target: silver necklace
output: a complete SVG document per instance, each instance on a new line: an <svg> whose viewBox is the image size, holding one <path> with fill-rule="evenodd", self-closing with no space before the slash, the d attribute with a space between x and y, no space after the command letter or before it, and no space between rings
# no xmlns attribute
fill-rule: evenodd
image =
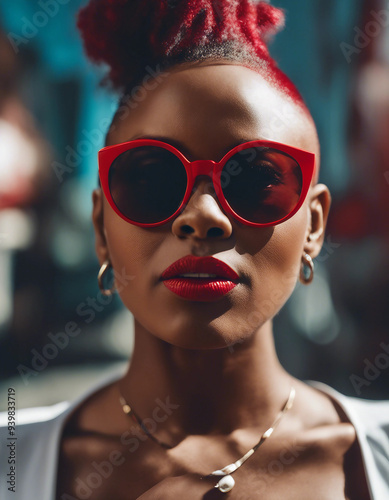
<svg viewBox="0 0 389 500"><path fill-rule="evenodd" d="M261 436L256 445L236 461L220 469L216 470L209 474L200 478L203 479L214 477L220 478L214 487L225 493L231 491L235 484L235 480L231 475L244 464L271 435L287 412L292 408L295 397L295 390L292 386L288 398L282 409L278 414L272 424ZM161 441L148 431L141 420L134 411L122 395L120 393L119 401L125 414L132 417L136 423L140 425L142 429L152 440L165 449L171 449L174 447Z"/></svg>

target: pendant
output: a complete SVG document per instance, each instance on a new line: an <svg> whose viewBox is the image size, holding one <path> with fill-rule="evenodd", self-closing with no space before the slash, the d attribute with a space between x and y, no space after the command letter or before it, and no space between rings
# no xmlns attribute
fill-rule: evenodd
<svg viewBox="0 0 389 500"><path fill-rule="evenodd" d="M215 486L215 488L218 488L220 492L226 493L230 491L234 487L235 483L235 481L231 475L225 475Z"/></svg>

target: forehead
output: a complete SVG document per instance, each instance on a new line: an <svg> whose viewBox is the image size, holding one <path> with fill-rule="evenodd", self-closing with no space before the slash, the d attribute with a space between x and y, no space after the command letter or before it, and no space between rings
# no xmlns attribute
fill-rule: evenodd
<svg viewBox="0 0 389 500"><path fill-rule="evenodd" d="M288 97L258 73L249 68L237 64L227 63L202 63L183 64L163 72L154 80L144 81L144 88L130 91L126 108L119 109L114 121L114 127L107 139L107 145L125 142L140 136L156 136L169 138L186 146L183 153L193 160L202 156L217 160L227 151L229 146L245 140L264 139L280 142L316 152L315 135L314 127L304 111Z"/></svg>

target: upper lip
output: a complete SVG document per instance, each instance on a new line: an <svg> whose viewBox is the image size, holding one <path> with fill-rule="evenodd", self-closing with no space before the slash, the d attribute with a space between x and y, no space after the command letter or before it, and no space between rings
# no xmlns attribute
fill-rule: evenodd
<svg viewBox="0 0 389 500"><path fill-rule="evenodd" d="M235 280L239 279L239 275L230 267L224 262L211 256L203 257L196 257L189 255L177 260L164 271L161 276L162 280L177 277L181 274L194 273L203 273L216 274L218 278L223 278L231 280Z"/></svg>

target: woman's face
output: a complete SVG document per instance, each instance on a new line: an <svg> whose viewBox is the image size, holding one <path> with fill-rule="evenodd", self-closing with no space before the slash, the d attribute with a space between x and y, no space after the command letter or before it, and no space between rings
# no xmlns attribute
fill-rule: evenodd
<svg viewBox="0 0 389 500"><path fill-rule="evenodd" d="M298 277L303 249L315 257L320 250L330 197L324 185L312 186L304 204L292 218L274 227L252 227L244 225L225 212L210 189L210 178L201 175L197 180L189 202L181 213L164 225L152 228L144 228L124 222L112 209L100 190L94 192L94 217L97 251L100 263L109 258L116 273L130 276L126 286L120 286L120 298L142 326L159 339L180 347L194 349L221 348L247 339L278 312L293 291ZM236 144L251 140L268 139L318 153L316 133L312 122L300 109L254 71L242 66L229 63L218 64L203 63L181 65L159 76L153 85L148 84L142 100L130 102L129 111L119 110L107 139L107 146L139 138L154 138L166 141L177 147L190 161L201 159L219 160ZM187 255L212 256L225 262L236 271L240 278L239 284L227 294L212 302L191 301L178 296L165 287L160 278L163 271L175 261Z"/></svg>

